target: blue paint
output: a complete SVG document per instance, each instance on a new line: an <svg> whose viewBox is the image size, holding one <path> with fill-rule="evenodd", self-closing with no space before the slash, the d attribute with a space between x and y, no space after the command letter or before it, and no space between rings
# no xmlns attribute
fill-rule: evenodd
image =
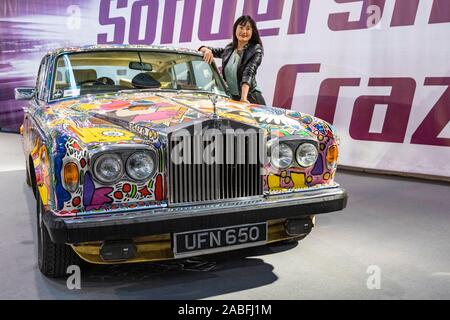
<svg viewBox="0 0 450 320"><path fill-rule="evenodd" d="M324 171L323 158L321 154L319 154L318 159L312 171L311 170L312 175L322 175L323 171Z"/></svg>
<svg viewBox="0 0 450 320"><path fill-rule="evenodd" d="M68 138L65 136L58 136L56 139L56 153L54 161L55 161L55 177L56 181L55 190L57 201L57 209L62 210L64 206L64 202L71 200L71 194L66 190L64 188L62 184L61 177L62 167L63 163L63 159L66 153L66 149L65 145Z"/></svg>
<svg viewBox="0 0 450 320"><path fill-rule="evenodd" d="M95 186L90 172L87 172L85 176L83 188L83 205L86 207L90 205L95 191Z"/></svg>

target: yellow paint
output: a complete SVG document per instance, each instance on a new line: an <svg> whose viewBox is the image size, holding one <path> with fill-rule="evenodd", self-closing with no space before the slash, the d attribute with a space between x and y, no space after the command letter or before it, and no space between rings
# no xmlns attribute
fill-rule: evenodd
<svg viewBox="0 0 450 320"><path fill-rule="evenodd" d="M148 262L153 261L170 260L174 259L172 248L171 234L161 234L163 235L158 235L135 239L134 240L137 250L137 254L135 258L125 261L117 261L107 262L103 261L100 255L101 242L86 243L75 245L71 245L72 249L76 252L78 256L89 263L98 264L118 264ZM288 235L285 230L284 219L268 220L268 243L272 243L295 238Z"/></svg>
<svg viewBox="0 0 450 320"><path fill-rule="evenodd" d="M49 196L50 196L49 192L50 184L50 175L49 158L47 149L45 145L42 145L39 149L37 158L33 160L35 168L40 168L41 174L41 181L36 181L41 198L44 205L48 205L50 200Z"/></svg>
<svg viewBox="0 0 450 320"><path fill-rule="evenodd" d="M110 127L111 128L106 127L106 128L102 127L98 128L78 128L73 126L69 126L69 130L75 133L80 140L84 143L103 142L116 143L114 142L127 141L132 140L135 136L135 135L127 131L121 129Z"/></svg>
<svg viewBox="0 0 450 320"><path fill-rule="evenodd" d="M99 108L98 105L94 104L81 104L75 108L81 111L87 111L95 109L98 109Z"/></svg>
<svg viewBox="0 0 450 320"><path fill-rule="evenodd" d="M74 123L70 121L70 122L66 119L57 119L48 123L49 127L54 127L59 126L65 124L72 123Z"/></svg>
<svg viewBox="0 0 450 320"><path fill-rule="evenodd" d="M42 202L44 206L48 205L49 203L49 195L48 190L46 186L42 184L43 185L38 185L38 190L41 197Z"/></svg>
<svg viewBox="0 0 450 320"><path fill-rule="evenodd" d="M268 182L269 188L270 190L274 189L278 189L281 188L281 180L279 176L273 175L269 175L268 178Z"/></svg>
<svg viewBox="0 0 450 320"><path fill-rule="evenodd" d="M302 188L307 187L305 183L305 175L302 173L291 173L291 178L294 184L294 187L297 188Z"/></svg>

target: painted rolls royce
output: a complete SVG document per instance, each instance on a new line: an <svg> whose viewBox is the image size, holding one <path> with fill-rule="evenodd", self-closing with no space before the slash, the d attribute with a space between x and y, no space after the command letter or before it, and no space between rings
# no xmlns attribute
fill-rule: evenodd
<svg viewBox="0 0 450 320"><path fill-rule="evenodd" d="M261 246L280 241L298 241L310 233L315 223L315 215L344 210L348 193L334 181L339 151L339 138L333 126L318 118L296 111L231 100L226 84L214 64L207 64L200 53L194 50L151 46L90 46L55 50L45 55L40 65L35 88L15 88L16 100L30 100L25 110L22 132L27 171L26 181L31 187L36 200L38 267L48 277L64 277L68 266L85 262L97 264L133 263L184 258L249 247Z"/></svg>

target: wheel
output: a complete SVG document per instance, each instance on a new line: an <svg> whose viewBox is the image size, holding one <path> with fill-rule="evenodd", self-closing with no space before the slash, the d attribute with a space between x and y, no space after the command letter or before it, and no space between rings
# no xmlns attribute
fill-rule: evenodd
<svg viewBox="0 0 450 320"><path fill-rule="evenodd" d="M45 276L53 278L58 278L66 276L67 267L71 265L80 265L81 263L80 259L72 249L71 247L65 244L56 244L52 242L48 231L43 222L43 205L38 191L37 194L37 226L38 248L38 266L40 270Z"/></svg>

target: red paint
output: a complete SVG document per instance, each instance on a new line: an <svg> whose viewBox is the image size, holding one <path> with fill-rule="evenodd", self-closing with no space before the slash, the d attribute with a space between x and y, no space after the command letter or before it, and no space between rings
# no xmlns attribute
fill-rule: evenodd
<svg viewBox="0 0 450 320"><path fill-rule="evenodd" d="M160 173L156 178L155 185L155 199L158 201L160 201L164 199L163 181L162 176Z"/></svg>
<svg viewBox="0 0 450 320"><path fill-rule="evenodd" d="M81 202L81 198L79 197L75 197L72 201L72 205L75 207L79 206Z"/></svg>
<svg viewBox="0 0 450 320"><path fill-rule="evenodd" d="M123 193L120 191L116 191L114 194L114 198L119 199L119 200L123 199Z"/></svg>
<svg viewBox="0 0 450 320"><path fill-rule="evenodd" d="M80 160L80 164L83 169L86 165L86 161L84 158Z"/></svg>
<svg viewBox="0 0 450 320"><path fill-rule="evenodd" d="M131 185L129 184L124 184L122 188L122 191L126 193L130 192L131 190Z"/></svg>
<svg viewBox="0 0 450 320"><path fill-rule="evenodd" d="M141 192L140 193L142 197L146 197L151 195L151 193L148 189L147 186L145 186L137 191Z"/></svg>

